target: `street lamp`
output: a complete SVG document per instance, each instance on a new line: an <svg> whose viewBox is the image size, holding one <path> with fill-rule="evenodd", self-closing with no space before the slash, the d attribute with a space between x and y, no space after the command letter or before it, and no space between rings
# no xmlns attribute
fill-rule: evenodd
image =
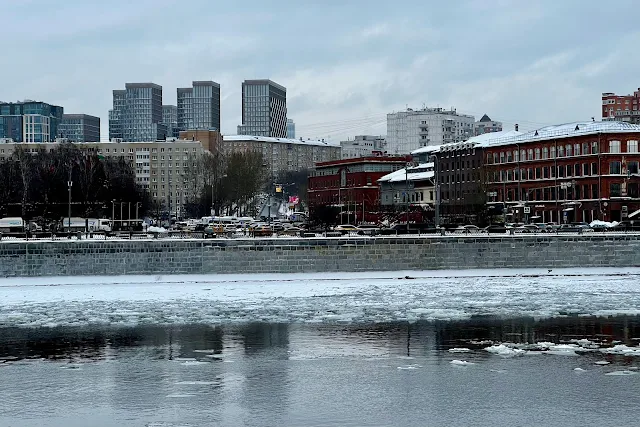
<svg viewBox="0 0 640 427"><path fill-rule="evenodd" d="M69 170L69 176L67 184L68 184L68 231L70 231L71 215L71 191L73 183L72 179L71 168Z"/></svg>

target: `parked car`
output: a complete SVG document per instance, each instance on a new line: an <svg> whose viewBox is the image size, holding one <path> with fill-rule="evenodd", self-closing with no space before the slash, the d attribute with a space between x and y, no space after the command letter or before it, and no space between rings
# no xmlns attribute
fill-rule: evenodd
<svg viewBox="0 0 640 427"><path fill-rule="evenodd" d="M503 224L493 224L486 227L484 228L485 232L493 234L502 234L507 232L508 230L507 226Z"/></svg>
<svg viewBox="0 0 640 427"><path fill-rule="evenodd" d="M483 233L484 229L479 228L478 226L472 225L465 225L458 227L452 232L456 233L473 234Z"/></svg>
<svg viewBox="0 0 640 427"><path fill-rule="evenodd" d="M357 227L357 234L360 235L374 235L379 234L380 229L378 226L374 225L368 225L364 224Z"/></svg>
<svg viewBox="0 0 640 427"><path fill-rule="evenodd" d="M335 226L333 231L335 231L339 232L343 235L348 234L352 232L357 232L358 230L359 229L355 226L350 224L342 224L342 225Z"/></svg>
<svg viewBox="0 0 640 427"><path fill-rule="evenodd" d="M520 226L519 226L514 229L514 233L539 233L543 232L543 229L539 226L535 224L525 224Z"/></svg>

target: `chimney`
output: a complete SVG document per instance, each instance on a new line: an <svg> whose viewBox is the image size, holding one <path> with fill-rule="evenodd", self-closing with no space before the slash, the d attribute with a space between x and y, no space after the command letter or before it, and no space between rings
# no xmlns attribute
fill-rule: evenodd
<svg viewBox="0 0 640 427"><path fill-rule="evenodd" d="M517 124L515 124L515 131L518 131L519 129L519 125Z"/></svg>

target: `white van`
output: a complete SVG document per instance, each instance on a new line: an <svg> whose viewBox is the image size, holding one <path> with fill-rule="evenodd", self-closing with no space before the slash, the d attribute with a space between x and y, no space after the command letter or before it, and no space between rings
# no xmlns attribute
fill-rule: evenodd
<svg viewBox="0 0 640 427"><path fill-rule="evenodd" d="M20 217L6 217L0 219L0 232L10 233L15 232L23 232L25 229L25 224L24 220Z"/></svg>

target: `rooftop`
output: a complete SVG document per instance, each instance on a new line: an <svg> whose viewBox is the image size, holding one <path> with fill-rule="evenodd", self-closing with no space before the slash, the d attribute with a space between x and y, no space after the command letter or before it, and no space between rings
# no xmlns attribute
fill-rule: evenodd
<svg viewBox="0 0 640 427"><path fill-rule="evenodd" d="M252 80L244 80L242 84L245 85L264 85L266 84L271 85L277 88L286 92L286 88L283 86L270 80L271 79L254 79Z"/></svg>
<svg viewBox="0 0 640 427"><path fill-rule="evenodd" d="M405 164L411 160L411 156L368 156L364 157L358 157L346 159L340 159L331 161L321 162L316 163L316 167L329 167L339 165L344 165L366 163L394 163Z"/></svg>
<svg viewBox="0 0 640 427"><path fill-rule="evenodd" d="M401 169L388 174L378 179L377 182L392 182L415 181L419 181L434 178L434 163L424 163L417 166Z"/></svg>
<svg viewBox="0 0 640 427"><path fill-rule="evenodd" d="M281 143L286 144L309 145L317 146L336 147L340 147L340 143L328 142L330 141L307 140L294 139L284 138L266 137L262 136L242 135L232 135L230 136L223 136L223 141L233 142L236 141L259 142Z"/></svg>

